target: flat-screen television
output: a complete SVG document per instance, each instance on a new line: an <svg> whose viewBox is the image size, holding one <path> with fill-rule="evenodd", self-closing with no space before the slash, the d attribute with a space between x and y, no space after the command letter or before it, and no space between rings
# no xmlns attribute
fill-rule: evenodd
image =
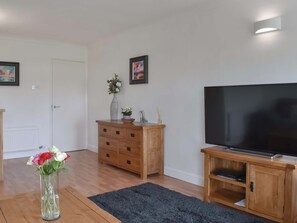
<svg viewBox="0 0 297 223"><path fill-rule="evenodd" d="M241 149L277 154L297 156L297 84L275 84L253 85L229 86L212 86L204 88L205 106L205 139L206 143Z"/></svg>

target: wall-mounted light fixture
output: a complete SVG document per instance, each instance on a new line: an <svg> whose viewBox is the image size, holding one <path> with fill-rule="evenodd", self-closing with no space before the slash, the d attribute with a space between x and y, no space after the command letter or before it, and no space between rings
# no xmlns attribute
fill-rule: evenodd
<svg viewBox="0 0 297 223"><path fill-rule="evenodd" d="M281 30L281 17L277 17L273 18L256 22L255 24L254 22L254 30L255 34L257 34L269 32L280 30Z"/></svg>

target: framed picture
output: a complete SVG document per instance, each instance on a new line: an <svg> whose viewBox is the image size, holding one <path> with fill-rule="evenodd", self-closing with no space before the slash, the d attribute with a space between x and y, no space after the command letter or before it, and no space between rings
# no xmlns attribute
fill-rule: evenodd
<svg viewBox="0 0 297 223"><path fill-rule="evenodd" d="M0 85L13 86L19 86L19 63L15 62L1 62L0 60Z"/></svg>
<svg viewBox="0 0 297 223"><path fill-rule="evenodd" d="M142 56L130 59L130 84L141 84L148 83L148 55L144 55L146 56Z"/></svg>

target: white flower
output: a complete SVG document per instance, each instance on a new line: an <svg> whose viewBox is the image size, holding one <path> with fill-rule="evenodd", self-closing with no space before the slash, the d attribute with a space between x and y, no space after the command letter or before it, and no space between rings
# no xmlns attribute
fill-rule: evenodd
<svg viewBox="0 0 297 223"><path fill-rule="evenodd" d="M120 91L119 88L116 88L116 92L119 92Z"/></svg>
<svg viewBox="0 0 297 223"><path fill-rule="evenodd" d="M117 87L121 87L121 82L117 82L116 85Z"/></svg>
<svg viewBox="0 0 297 223"><path fill-rule="evenodd" d="M67 154L63 152L58 152L54 155L54 159L59 162L62 162L64 159L65 161L65 159L67 156Z"/></svg>
<svg viewBox="0 0 297 223"><path fill-rule="evenodd" d="M27 162L27 165L33 165L33 162L34 156L31 156Z"/></svg>
<svg viewBox="0 0 297 223"><path fill-rule="evenodd" d="M53 153L54 154L55 154L59 152L61 151L55 146L51 146L53 147L49 148L49 152Z"/></svg>
<svg viewBox="0 0 297 223"><path fill-rule="evenodd" d="M132 113L132 108L127 106L126 106L122 108L121 108L123 116L124 115L128 115L129 117Z"/></svg>

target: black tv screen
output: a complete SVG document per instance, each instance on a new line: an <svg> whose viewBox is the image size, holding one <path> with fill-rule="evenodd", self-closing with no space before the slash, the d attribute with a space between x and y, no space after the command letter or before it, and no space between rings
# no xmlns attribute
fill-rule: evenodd
<svg viewBox="0 0 297 223"><path fill-rule="evenodd" d="M206 143L241 149L271 153L297 156L297 84L268 84L266 85L225 86L207 87L204 88L205 103L205 133Z"/></svg>

